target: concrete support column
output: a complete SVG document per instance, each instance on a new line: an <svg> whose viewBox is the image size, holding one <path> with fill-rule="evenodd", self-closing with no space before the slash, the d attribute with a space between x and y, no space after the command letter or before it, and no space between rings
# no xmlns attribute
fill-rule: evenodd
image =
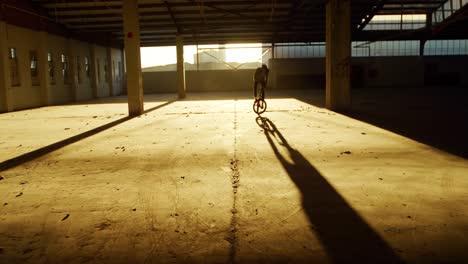
<svg viewBox="0 0 468 264"><path fill-rule="evenodd" d="M129 113L130 116L140 115L144 112L143 100L142 77L140 47L140 29L139 24L138 1L130 0L123 0L123 20L125 43L125 48L127 76L127 89Z"/></svg>
<svg viewBox="0 0 468 264"><path fill-rule="evenodd" d="M426 15L425 34L425 38L421 39L420 42L419 52L419 56L423 57L424 55L424 50L427 39L428 38L431 36L432 32L432 12L428 12Z"/></svg>
<svg viewBox="0 0 468 264"><path fill-rule="evenodd" d="M11 93L11 81L10 76L8 47L7 38L8 34L7 33L7 26L4 21L0 21L0 112L8 112L13 111L13 105Z"/></svg>
<svg viewBox="0 0 468 264"><path fill-rule="evenodd" d="M90 83L91 85L93 98L98 98L98 72L97 74L98 68L97 61L96 57L97 49L95 44L90 44L90 73L91 71L90 78L91 76Z"/></svg>
<svg viewBox="0 0 468 264"><path fill-rule="evenodd" d="M326 108L333 110L347 110L351 105L350 80L351 41L351 14L350 10L351 6L350 0L329 0L326 5Z"/></svg>
<svg viewBox="0 0 468 264"><path fill-rule="evenodd" d="M185 98L186 94L186 87L185 74L184 53L184 49L183 36L177 34L176 38L177 60L177 78L178 96L180 99Z"/></svg>
<svg viewBox="0 0 468 264"><path fill-rule="evenodd" d="M424 40L420 40L419 52L419 56L422 56L420 57L424 56L424 51L426 42L425 38Z"/></svg>
<svg viewBox="0 0 468 264"><path fill-rule="evenodd" d="M76 59L76 53L74 45L74 41L71 39L67 39L67 49L68 57L69 77L68 75L69 81L71 94L71 98L73 102L76 102L78 97L78 81Z"/></svg>
<svg viewBox="0 0 468 264"><path fill-rule="evenodd" d="M107 71L108 76L107 77L109 81L108 83L109 89L109 96L113 96L114 94L114 82L115 72L114 65L112 57L112 49L111 47L107 47L106 49L107 57L108 73Z"/></svg>

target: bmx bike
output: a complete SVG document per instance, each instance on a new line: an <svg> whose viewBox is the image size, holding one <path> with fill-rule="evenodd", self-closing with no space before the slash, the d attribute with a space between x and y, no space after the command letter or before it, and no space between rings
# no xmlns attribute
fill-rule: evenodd
<svg viewBox="0 0 468 264"><path fill-rule="evenodd" d="M265 112L267 107L267 104L265 100L264 99L264 89L263 87L259 87L261 88L257 90L257 94L253 105L253 111L258 114L261 114Z"/></svg>

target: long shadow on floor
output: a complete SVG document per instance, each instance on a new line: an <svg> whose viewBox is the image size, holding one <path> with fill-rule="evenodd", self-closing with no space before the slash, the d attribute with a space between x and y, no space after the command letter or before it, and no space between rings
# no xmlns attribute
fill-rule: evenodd
<svg viewBox="0 0 468 264"><path fill-rule="evenodd" d="M334 263L400 263L404 262L394 252L388 244L374 231L327 181L313 165L298 151L291 147L272 121L265 117L258 116L256 121L263 129L266 137L276 156L302 194L302 206L311 224L312 232L316 233L328 255ZM286 150L290 157L292 164L281 154L280 149Z"/></svg>
<svg viewBox="0 0 468 264"><path fill-rule="evenodd" d="M128 116L123 118L122 118L101 126L82 133L66 139L57 142L43 147L8 160L4 161L0 163L0 171L2 171L13 168L20 165L33 160L42 156L71 144L79 141L94 135L137 117L138 116ZM145 114L158 109L166 106L178 100L173 100L159 105L144 111L143 114Z"/></svg>

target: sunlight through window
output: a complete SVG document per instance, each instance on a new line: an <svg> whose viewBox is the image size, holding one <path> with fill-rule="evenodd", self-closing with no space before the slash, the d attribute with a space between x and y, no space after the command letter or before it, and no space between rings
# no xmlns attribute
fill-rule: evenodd
<svg viewBox="0 0 468 264"><path fill-rule="evenodd" d="M186 65L186 70L223 69L249 69L258 67L262 62L262 45L259 43L248 44L202 45L198 46L190 45L184 46L184 61ZM164 47L147 47L141 48L141 64L144 71L175 71L177 62L176 51L176 46L166 46Z"/></svg>

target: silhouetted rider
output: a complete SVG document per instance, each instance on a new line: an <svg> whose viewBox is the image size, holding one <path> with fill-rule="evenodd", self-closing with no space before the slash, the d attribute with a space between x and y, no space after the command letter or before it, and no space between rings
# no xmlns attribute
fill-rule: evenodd
<svg viewBox="0 0 468 264"><path fill-rule="evenodd" d="M261 100L262 99L263 101L265 97L265 91L268 80L269 71L268 67L264 64L262 64L262 66L256 69L254 76L254 98L258 97L257 96L257 88L258 84L260 84L263 91Z"/></svg>

